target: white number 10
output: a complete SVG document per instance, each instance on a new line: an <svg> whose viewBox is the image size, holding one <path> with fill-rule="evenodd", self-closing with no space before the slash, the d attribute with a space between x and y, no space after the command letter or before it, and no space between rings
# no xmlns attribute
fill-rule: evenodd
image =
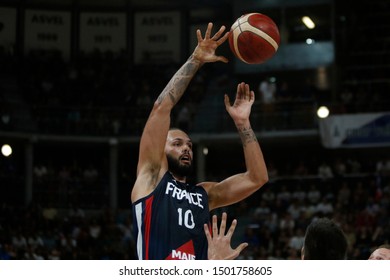
<svg viewBox="0 0 390 280"><path fill-rule="evenodd" d="M189 210L185 211L184 216L183 218L183 210L182 208L178 208L178 223L181 227L183 224L183 220L184 222L184 226L190 229L193 229L195 226L193 215L191 211L192 210Z"/></svg>

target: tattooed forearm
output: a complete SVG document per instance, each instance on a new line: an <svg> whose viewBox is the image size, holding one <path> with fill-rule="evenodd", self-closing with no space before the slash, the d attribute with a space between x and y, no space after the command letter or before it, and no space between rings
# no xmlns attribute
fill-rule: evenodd
<svg viewBox="0 0 390 280"><path fill-rule="evenodd" d="M175 105L183 95L190 82L199 68L200 64L196 62L190 57L186 63L179 69L169 82L163 91L158 98L157 101L158 104L161 104L168 95L172 105Z"/></svg>
<svg viewBox="0 0 390 280"><path fill-rule="evenodd" d="M244 147L248 144L252 142L257 142L257 139L255 134L251 127L250 126L248 127L238 127L238 131L243 145Z"/></svg>
<svg viewBox="0 0 390 280"><path fill-rule="evenodd" d="M177 102L178 98L175 97L175 86L174 88L176 76L174 76L170 81L163 91L158 97L157 102L159 104L161 104L166 97L167 96L169 96L170 99L172 104L175 105Z"/></svg>

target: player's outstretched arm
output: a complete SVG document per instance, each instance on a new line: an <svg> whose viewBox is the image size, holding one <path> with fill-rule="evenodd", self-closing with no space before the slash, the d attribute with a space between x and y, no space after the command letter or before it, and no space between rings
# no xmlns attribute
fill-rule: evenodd
<svg viewBox="0 0 390 280"><path fill-rule="evenodd" d="M237 85L237 91L234 103L231 105L228 95L225 94L224 102L227 111L233 120L240 136L244 152L246 172L234 175L218 183L207 182L202 184L208 192L209 196L209 207L212 209L232 204L240 201L251 195L268 181L268 173L261 149L255 134L251 126L250 119L251 108L255 100L254 93L246 83L243 82Z"/></svg>
<svg viewBox="0 0 390 280"><path fill-rule="evenodd" d="M207 224L204 225L204 229L208 243L208 260L231 260L236 259L240 255L241 251L247 247L249 243L241 243L237 248L233 249L231 246L231 238L234 233L238 220L234 219L228 231L225 236L227 214L223 212L221 223L219 230L218 229L217 216L213 214L212 221L212 235L211 235Z"/></svg>
<svg viewBox="0 0 390 280"><path fill-rule="evenodd" d="M133 202L151 193L156 184L167 169L167 162L164 150L166 140L171 120L171 112L184 93L190 82L198 70L204 63L220 61L227 62L227 59L222 56L217 56L215 52L218 47L228 38L228 32L223 35L225 28L223 25L213 36L211 35L213 24L209 23L203 38L200 30L197 30L197 35L198 43L193 53L189 58L173 76L155 102L143 131L140 142L140 147L138 164L137 169L137 178L134 186L132 190L131 198Z"/></svg>

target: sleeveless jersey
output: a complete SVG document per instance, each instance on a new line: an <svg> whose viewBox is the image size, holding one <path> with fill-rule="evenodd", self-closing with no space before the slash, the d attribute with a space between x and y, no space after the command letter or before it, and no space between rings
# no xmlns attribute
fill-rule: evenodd
<svg viewBox="0 0 390 280"><path fill-rule="evenodd" d="M207 239L204 233L203 225L210 222L208 203L208 196L203 187L177 182L173 177L170 172L166 172L163 177L151 194L138 200L132 204L133 212L134 230L135 234L138 259L143 260L166 260L171 259L198 260L207 259Z"/></svg>

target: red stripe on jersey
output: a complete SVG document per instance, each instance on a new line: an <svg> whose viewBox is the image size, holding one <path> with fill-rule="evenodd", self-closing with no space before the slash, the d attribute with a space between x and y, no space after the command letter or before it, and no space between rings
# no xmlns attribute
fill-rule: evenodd
<svg viewBox="0 0 390 280"><path fill-rule="evenodd" d="M144 237L145 243L145 260L148 260L149 258L149 250L150 232L151 224L152 210L153 196L152 196L146 200L145 203L145 214L144 218L145 232L145 239Z"/></svg>

